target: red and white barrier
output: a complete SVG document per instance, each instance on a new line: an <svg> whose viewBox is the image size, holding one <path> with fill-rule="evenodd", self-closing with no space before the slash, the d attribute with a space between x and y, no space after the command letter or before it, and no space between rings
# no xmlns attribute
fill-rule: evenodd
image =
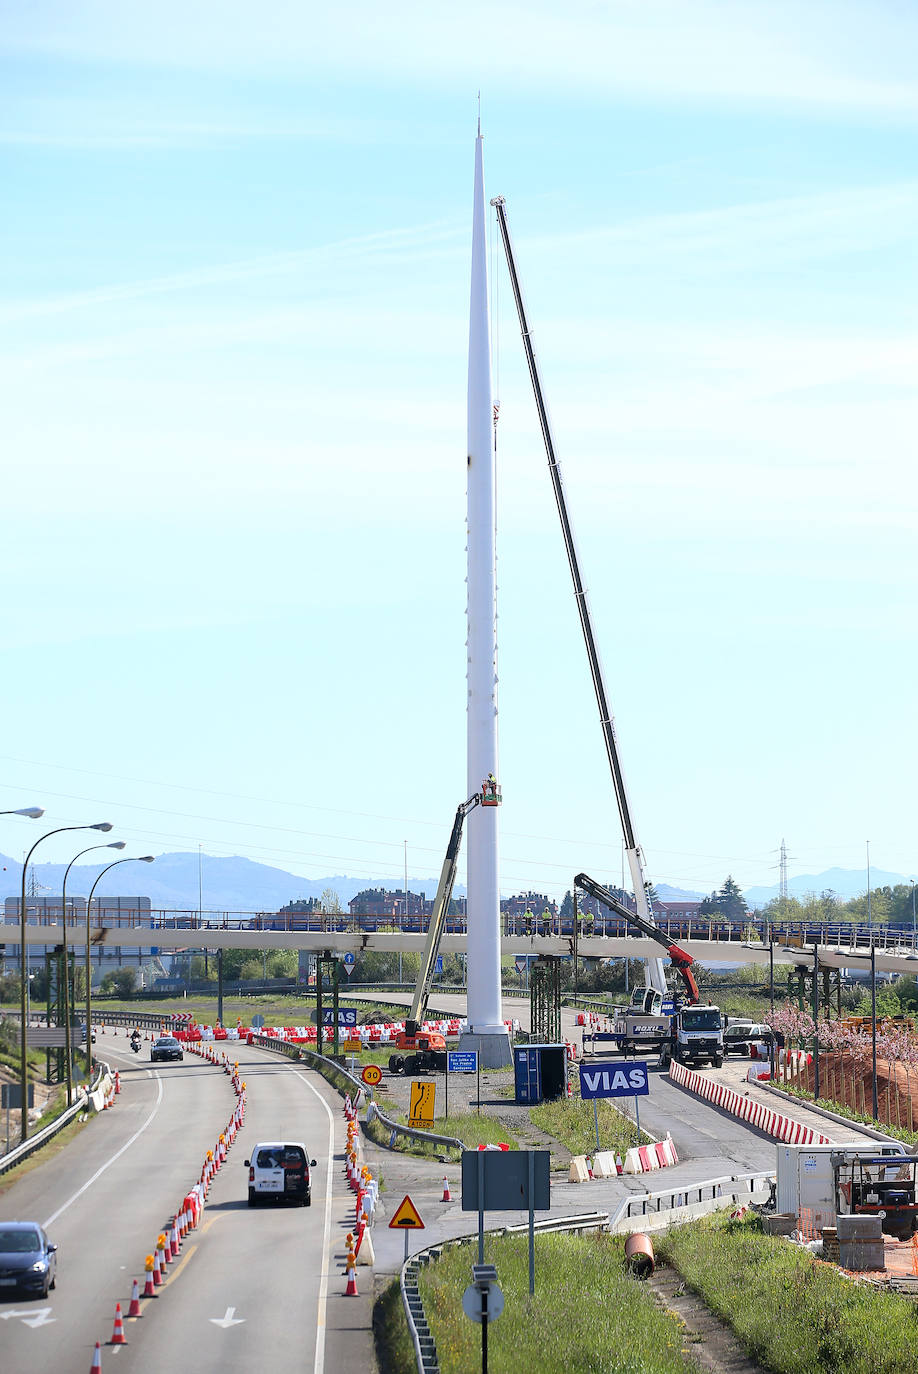
<svg viewBox="0 0 918 1374"><path fill-rule="evenodd" d="M830 1143L828 1137L744 1094L739 1093L713 1078L704 1076L672 1061L669 1072L671 1081L693 1093L708 1100L730 1114L756 1127L777 1140L790 1144L813 1144Z"/></svg>

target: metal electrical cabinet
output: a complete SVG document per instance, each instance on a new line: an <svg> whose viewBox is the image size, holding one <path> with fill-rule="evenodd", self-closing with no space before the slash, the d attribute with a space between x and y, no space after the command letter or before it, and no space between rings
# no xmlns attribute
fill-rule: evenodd
<svg viewBox="0 0 918 1374"><path fill-rule="evenodd" d="M815 1231L836 1224L836 1184L832 1156L883 1155L893 1157L907 1155L905 1147L900 1145L880 1146L872 1143L861 1146L847 1142L815 1145L777 1145L777 1173L776 1208L779 1213L790 1213L800 1219L803 1215Z"/></svg>
<svg viewBox="0 0 918 1374"><path fill-rule="evenodd" d="M535 1105L544 1101L554 1100L565 1095L567 1090L567 1046L563 1044L533 1044L514 1048L515 1099L518 1104Z"/></svg>

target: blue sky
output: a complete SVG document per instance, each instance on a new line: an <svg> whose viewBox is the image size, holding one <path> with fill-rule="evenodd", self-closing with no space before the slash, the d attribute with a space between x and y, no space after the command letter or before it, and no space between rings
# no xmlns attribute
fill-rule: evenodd
<svg viewBox="0 0 918 1374"><path fill-rule="evenodd" d="M295 4L128 7L103 3L28 7L0 0L0 350L0 450L3 454L0 808L42 802L48 827L107 817L139 852L184 848L245 855L313 877L336 872L400 879L406 839L410 874L435 874L464 784L465 382L473 144L480 87L488 195L505 194L649 876L696 889L774 881L782 835L798 872L865 865L914 872L916 395L918 15L907 3L620 3L314 8ZM499 422L499 603L503 890L563 892L578 869L617 876L621 837L504 265L495 257L494 305ZM0 850L19 856L34 823L0 819ZM73 854L66 835L42 847L46 860Z"/></svg>

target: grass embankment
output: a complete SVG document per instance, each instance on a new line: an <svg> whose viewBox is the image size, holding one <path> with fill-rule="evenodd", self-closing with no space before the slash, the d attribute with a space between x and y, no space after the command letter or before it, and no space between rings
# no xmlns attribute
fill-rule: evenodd
<svg viewBox="0 0 918 1374"><path fill-rule="evenodd" d="M733 1223L724 1212L692 1224L674 1228L654 1239L658 1255L670 1262L717 1316L727 1321L750 1354L775 1374L900 1374L915 1368L916 1310L911 1300L847 1280L832 1266L816 1260L805 1250L762 1233L758 1218Z"/></svg>
<svg viewBox="0 0 918 1374"><path fill-rule="evenodd" d="M817 1099L811 1091L792 1084L778 1081L775 1086L804 1102L811 1102L835 1114L851 1121L880 1131L889 1136L913 1147L918 1147L918 1132L895 1126L882 1121L874 1121L873 1117L856 1111L846 1104L822 1097Z"/></svg>
<svg viewBox="0 0 918 1374"><path fill-rule="evenodd" d="M254 1014L261 1014L265 1019L265 1024L278 1026L310 1024L310 1018L315 1009L315 993L310 996L265 994L257 996L225 996L224 1001L224 1025L233 1026L240 1020L248 1027ZM190 1013L198 1024L213 1025L217 1014L217 995L196 994L188 998L174 997L169 999L141 998L126 1000L93 998L94 1020L98 1023L104 1022L106 1011L160 1015L167 1021L174 1013ZM390 1004L350 1000L341 992L339 1007L356 1006L361 1024L402 1019L395 1014L407 1010ZM326 990L322 1003L327 1009L331 1004L331 994Z"/></svg>
<svg viewBox="0 0 918 1374"><path fill-rule="evenodd" d="M650 1292L629 1276L624 1267L624 1238L600 1234L584 1236L537 1235L535 1243L535 1297L530 1303L528 1288L528 1236L486 1236L485 1262L496 1264L505 1310L488 1331L488 1364L491 1374L515 1374L522 1368L529 1374L598 1374L685 1374L682 1331L676 1321L657 1307ZM481 1327L464 1316L461 1304L462 1293L471 1280L471 1265L477 1261L477 1244L448 1247L437 1261L421 1271L420 1288L443 1374L463 1374L480 1367ZM416 1367L402 1307L389 1289L379 1308L379 1335L386 1348L381 1365L390 1374L412 1374Z"/></svg>
<svg viewBox="0 0 918 1374"><path fill-rule="evenodd" d="M462 1141L466 1148L474 1149L480 1144L508 1143L511 1149L518 1149L517 1141L498 1120L486 1114L459 1113L435 1119L430 1127L425 1128L433 1134L454 1137ZM446 1158L451 1151L448 1147L397 1135L392 1148L401 1153L412 1154L427 1158ZM377 1144L390 1149L390 1130L376 1119L366 1127L367 1134ZM399 1111L389 1098L376 1098L378 1105L388 1118L404 1125L408 1124L408 1117Z"/></svg>
<svg viewBox="0 0 918 1374"><path fill-rule="evenodd" d="M584 1101L576 1094L573 1098L562 1098L530 1108L530 1118L534 1125L553 1137L574 1155L592 1156L596 1151L596 1129L594 1118L593 1101ZM597 1099L600 1150L623 1153L639 1143L635 1122L621 1114L608 1099Z"/></svg>

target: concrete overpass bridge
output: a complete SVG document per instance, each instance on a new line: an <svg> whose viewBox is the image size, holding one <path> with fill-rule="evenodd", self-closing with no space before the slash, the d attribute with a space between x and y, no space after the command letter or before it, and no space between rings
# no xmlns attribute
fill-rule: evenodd
<svg viewBox="0 0 918 1374"><path fill-rule="evenodd" d="M348 920L340 930L258 928L251 923L259 918L209 923L193 918L165 915L104 923L95 917L89 928L90 945L96 954L119 948L126 955L154 950L160 953L237 948L254 950L301 949L317 953L422 952L426 932L394 929L364 931ZM787 965L803 968L870 970L872 949L862 944L809 944L804 946L773 942L692 938L677 942L699 961ZM577 939L577 953L580 958L644 959L660 957L660 946L647 938L595 935ZM894 943L884 943L885 927L877 927L873 943L877 971L911 976L918 974L918 950L913 937L905 941L897 931ZM541 936L505 930L500 943L502 956L541 955L570 956L573 952L573 937L555 934ZM62 923L50 920L26 924L27 948L51 948L64 942ZM78 956L86 951L86 921L67 922L67 946ZM7 923L0 928L7 959L18 958L20 931L18 923ZM466 932L452 929L441 938L441 953L466 954Z"/></svg>

